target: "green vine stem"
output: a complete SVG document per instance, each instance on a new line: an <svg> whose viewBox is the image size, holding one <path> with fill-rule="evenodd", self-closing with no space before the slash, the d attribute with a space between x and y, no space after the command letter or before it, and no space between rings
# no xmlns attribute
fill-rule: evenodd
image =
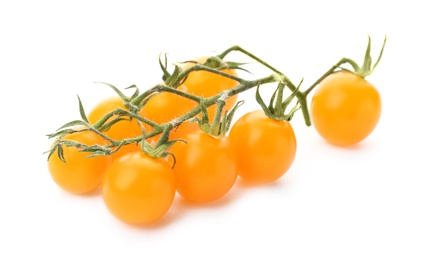
<svg viewBox="0 0 437 260"><path fill-rule="evenodd" d="M302 112L306 126L311 126L311 121L307 101L307 97L310 92L325 78L331 74L343 64L348 63L354 68L358 69L358 65L352 60L347 58L343 58L333 66L321 77L315 82L305 91L300 91L297 86L295 86L287 76L280 71L269 64L263 60L244 49L237 45L235 45L218 55L222 59L231 52L236 51L240 52L246 55L282 77L283 83L294 93L300 104L300 108Z"/></svg>
<svg viewBox="0 0 437 260"><path fill-rule="evenodd" d="M205 70L238 80L240 83L237 87L227 90L208 98L203 98L180 91L174 88L165 86L160 84L146 91L132 100L130 108L134 111L139 111L138 105L144 99L150 95L165 91L174 93L198 102L198 105L185 114L164 124L158 124L150 120L143 118L136 113L119 108L111 112L106 115L94 125L87 123L83 113L81 113L83 121L76 120L66 124L60 128L53 134L48 135L49 138L59 137L52 149L47 152L51 156L57 149L61 149L62 145L71 146L81 149L81 151L86 151L91 152L91 156L109 155L117 151L121 146L133 143L139 143L144 140L158 135L170 131L184 122L194 118L202 112L202 107L207 108L215 104L223 101L234 95L238 94L256 86L275 82L278 78L275 74L255 80L246 80L200 65L196 65L190 68L192 70ZM149 125L153 127L153 131L147 132L143 131L143 135L131 138L127 138L122 140L114 140L100 132L98 129L112 122L105 122L113 116L119 116L115 120L130 120L132 118L138 121ZM96 132L111 143L104 146L97 146L93 149L89 151L89 146L75 142L74 143L68 140L63 140L62 137L75 132L84 131L84 129L72 129L71 127L82 125L88 130ZM149 149L148 153L153 156L159 157L165 155L164 150L158 146L166 144L168 140L164 138L160 138L155 148L164 153L159 153ZM80 103L81 111L84 111ZM117 148L112 151L111 148Z"/></svg>
<svg viewBox="0 0 437 260"><path fill-rule="evenodd" d="M92 152L90 156L109 155L114 153L124 145L135 143L140 143L143 151L156 157L168 155L167 148L178 140L168 140L169 132L187 120L193 120L200 114L204 114L205 109L215 104L222 108L228 98L257 86L256 99L266 113L276 120L291 120L295 111L301 109L306 125L310 127L311 123L307 102L308 95L322 80L339 70L347 70L341 66L348 63L358 75L364 77L369 75L380 61L385 44L386 38L376 63L372 66L372 60L370 54L370 47L371 43L370 36L363 64L360 68L354 60L347 58L342 58L327 71L308 88L304 91L300 91L301 81L298 86L294 85L286 75L263 60L246 50L236 45L226 50L212 59L215 63L225 65L214 68L198 63L183 71L178 63L172 73L167 72L167 59L166 55L164 63L160 60L160 65L164 72L164 84L159 84L139 94L138 88L132 97L128 97L115 87L110 84L104 83L110 87L123 99L126 110L120 108L110 112L93 125L88 122L82 104L79 98L79 109L82 120L74 120L64 125L48 137L57 139L51 150L47 151L50 156L57 151L59 158L63 159L62 150L62 145L78 147L82 151ZM185 114L166 123L159 124L139 115L139 111L148 101L153 96L163 92L170 92L194 101L199 104ZM238 81L239 85L231 89L223 91L211 97L206 98L187 93L177 89L191 72L200 70L211 72ZM234 51L239 51L274 72L269 76L254 80L247 80L222 72L221 69L225 68L227 63L223 62L224 57ZM104 131L121 120L135 120L142 126L143 134L136 137L119 140L115 140L105 135ZM95 132L111 144L103 146L89 146L69 140L62 140L64 135L87 130ZM260 86L268 83L278 83L278 86L272 97L268 107L262 100L258 91ZM221 108L213 122L213 133L223 133L217 130L220 123ZM156 145L152 147L143 140L162 134ZM297 102L290 112L286 113L285 109L296 97ZM293 92L283 100L284 94L284 86ZM229 62L233 68L238 68L243 63ZM152 126L153 130L146 132L143 123ZM130 88L137 88L133 84Z"/></svg>
<svg viewBox="0 0 437 260"><path fill-rule="evenodd" d="M308 107L307 98L310 92L321 82L327 77L339 70L348 70L341 66L348 63L353 69L355 74L364 78L372 73L380 61L386 44L386 36L384 36L384 41L377 60L372 68L372 59L370 54L371 48L371 39L368 35L368 42L363 63L361 67L353 60L345 57L341 59L328 70L308 88L304 91L299 90L299 87L295 86L287 76L277 69L258 57L237 45L231 47L216 56L222 59L231 52L237 51L242 53L263 65L281 77L282 81L278 81L284 84L291 90L293 94L298 100L304 119L306 125L311 127L311 120Z"/></svg>

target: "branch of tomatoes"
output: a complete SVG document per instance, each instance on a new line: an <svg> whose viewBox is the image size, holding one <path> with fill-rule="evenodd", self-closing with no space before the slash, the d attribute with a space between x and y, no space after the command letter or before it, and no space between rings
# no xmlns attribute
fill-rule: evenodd
<svg viewBox="0 0 437 260"><path fill-rule="evenodd" d="M232 96L236 95L254 87L269 83L274 83L277 79L277 75L272 75L254 80L246 80L229 75L215 69L208 68L201 65L195 65L183 73L187 74L191 71L204 70L219 74L239 81L241 83L237 87L227 90L208 98L192 95L181 91L176 88L159 84L139 95L135 95L131 97L121 96L125 105L130 111L118 108L107 114L94 124L90 124L85 114L81 101L79 100L79 108L82 120L74 120L62 126L54 133L47 136L50 138L58 138L49 151L49 157L56 152L62 161L62 146L79 148L83 152L90 152L89 157L104 155L110 155L116 152L123 146L143 141L161 134L154 148L159 149L160 145L168 144L168 135L170 131L182 123L194 118L198 115L202 113L202 110L218 103L222 102ZM193 108L187 113L164 124L158 124L150 120L139 115L140 108L145 105L150 97L163 92L170 92L198 102L198 105ZM115 140L104 134L104 131L111 127L119 122L125 120L137 120L143 131L142 135L121 140ZM83 131L91 131L96 133L110 143L104 145L95 145L91 146L81 143L63 139L64 136ZM146 132L143 123L152 126L154 130ZM158 157L166 154L155 152L150 155ZM107 84L110 87L116 89L113 85ZM185 76L181 74L181 79Z"/></svg>
<svg viewBox="0 0 437 260"><path fill-rule="evenodd" d="M263 60L237 45L231 47L217 56L222 59L230 53L235 51L240 52L248 56L280 76L279 85L277 90L274 95L283 91L281 85L286 85L292 92L291 97L297 97L306 125L311 127L311 120L307 102L307 98L311 91L330 75L340 71L348 71L362 78L369 76L380 62L386 43L386 36L384 37L384 41L377 60L372 67L371 48L371 39L368 35L368 42L363 63L361 67L352 59L344 57L337 62L308 88L304 91L299 90L302 82L297 86L293 84L291 80L283 73ZM267 110L264 104L260 102L260 98L257 98L258 102L263 108L264 111L269 117L280 120L290 120L292 116L283 118L285 117L282 113L281 117L271 115L274 112L271 105ZM352 67L353 72L342 66L348 64ZM294 114L296 108L293 108L291 114ZM274 110L277 114L278 109Z"/></svg>
<svg viewBox="0 0 437 260"><path fill-rule="evenodd" d="M59 128L55 133L48 135L49 138L58 138L48 152L49 157L56 152L61 160L65 161L63 154L63 146L79 148L83 152L88 152L90 157L114 154L124 146L136 143L140 143L143 151L154 157L168 156L167 149L178 140L169 140L170 131L188 121L195 121L199 114L203 114L203 120L196 121L207 122L205 109L218 104L218 109L209 133L213 135L221 133L227 129L219 126L230 124L225 122L222 125L220 120L225 101L229 98L252 88L257 87L256 99L267 116L272 119L290 121L297 110L301 110L307 126L311 126L311 120L307 100L309 93L324 80L332 74L342 71L346 71L354 74L359 77L364 78L371 74L380 61L386 42L386 37L376 62L372 67L372 59L370 54L371 46L370 36L369 38L363 64L361 68L353 59L343 58L336 63L308 88L304 91L300 90L301 82L297 86L283 73L255 55L237 45L230 48L218 55L208 58L205 63L197 63L185 70L177 63L172 74L167 71L167 56L163 64L160 58L160 65L164 73L164 84L158 84L140 94L138 89L134 84L126 89L136 89L134 95L128 96L111 84L104 83L115 91L122 100L126 109L118 108L105 115L95 123L91 124L86 116L80 98L79 105L81 120L73 120ZM183 115L161 124L140 115L140 111L154 96L166 92L171 93L198 103L193 108ZM237 81L237 86L207 98L189 93L178 89L184 82L189 74L198 71L205 71ZM230 52L240 52L272 71L274 74L255 80L247 80L224 72L221 70L227 68L242 69L243 63L233 62L224 62L223 60ZM107 130L122 121L131 121L136 120L141 129L142 134L134 137L116 140L105 134ZM62 138L68 135L84 131L90 131L97 134L105 140L107 144L90 146L76 141L69 140ZM259 92L260 85L278 83L277 87L270 99L269 105L265 104ZM145 141L156 136L160 136L154 146ZM284 98L284 88L290 89L291 94ZM293 103L294 99L298 99L290 111L286 112L289 105ZM351 65L353 72L343 66L347 64ZM152 130L146 130L146 126L150 126Z"/></svg>

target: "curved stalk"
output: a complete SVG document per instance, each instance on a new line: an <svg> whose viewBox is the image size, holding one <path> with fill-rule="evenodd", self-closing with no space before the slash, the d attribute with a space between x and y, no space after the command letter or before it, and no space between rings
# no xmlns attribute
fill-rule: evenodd
<svg viewBox="0 0 437 260"><path fill-rule="evenodd" d="M83 151L91 152L91 156L108 155L118 151L122 146L134 143L144 143L144 140L161 134L156 147L150 149L152 154L156 153L158 157L166 153L165 150L176 140L168 141L170 131L184 122L192 119L209 107L215 104L222 108L226 99L252 88L274 82L278 83L280 88L277 94L275 107L283 111L276 115L280 118L286 118L291 119L292 114L300 108L307 126L311 126L311 121L308 107L307 98L310 92L322 81L338 69L342 69L343 64L349 64L355 72L359 72L371 66L370 47L370 37L363 67L359 67L356 62L348 58L342 58L328 70L308 88L304 91L300 90L300 84L296 87L286 75L263 60L237 45L230 47L216 57L222 59L231 52L236 51L240 52L251 58L275 73L266 77L254 80L247 80L226 73L217 68L212 68L198 63L183 71L178 64L172 74L167 73L167 59L164 64L160 63L171 79L168 86L164 84L159 84L145 91L141 94L136 93L129 98L111 84L103 83L114 89L123 100L128 111L120 108L110 112L93 125L89 124L79 98L80 113L82 120L76 120L66 124L48 137L50 138L57 137L58 139L51 150L47 151L50 157L54 152L58 151L58 155L62 160L62 145L77 147ZM185 114L166 123L160 124L140 116L139 111L148 101L152 97L162 92L170 92L194 101L199 104ZM217 74L237 81L239 85L231 89L223 91L211 97L206 98L194 95L177 89L191 72L202 70ZM142 125L143 134L137 137L115 140L101 132L122 120L135 120L140 124L147 124L154 129L147 133ZM86 130L93 131L111 143L104 146L88 146L74 141L62 139L64 135ZM287 116L283 116L286 106L292 102L293 97L297 98L298 103ZM283 90L285 86L292 92L291 96L283 100ZM377 61L366 75L370 74L379 62L385 45L385 41ZM213 124L217 127L221 109L219 109ZM74 129L75 125L83 127Z"/></svg>

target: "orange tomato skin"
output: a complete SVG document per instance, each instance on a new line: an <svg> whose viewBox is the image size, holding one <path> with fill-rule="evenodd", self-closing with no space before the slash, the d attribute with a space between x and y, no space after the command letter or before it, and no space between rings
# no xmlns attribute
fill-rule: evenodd
<svg viewBox="0 0 437 260"><path fill-rule="evenodd" d="M176 191L175 180L171 167L163 158L153 158L141 152L132 152L124 155L113 162L108 169L102 185L102 196L106 206L111 213L118 219L126 223L134 225L145 225L154 222L163 217L172 205Z"/></svg>
<svg viewBox="0 0 437 260"><path fill-rule="evenodd" d="M366 80L350 72L337 72L329 76L323 80L315 91L312 99L310 111L313 124L318 133L331 144L339 146L347 146L355 144L366 138L375 128L378 123L381 113L382 108L380 95L376 88Z"/></svg>
<svg viewBox="0 0 437 260"><path fill-rule="evenodd" d="M136 120L132 119L133 120L122 120L111 126L111 128L103 133L115 140L120 140L128 138L131 138L142 135L141 128ZM118 108L126 109L121 98L117 96L115 96L103 100L96 105L88 114L88 119L91 124L94 124L98 121L104 116L110 112ZM116 152L111 155L113 160L129 152L136 151L140 151L139 146L135 143L131 143L133 144L125 145ZM110 118L107 122L109 122Z"/></svg>
<svg viewBox="0 0 437 260"><path fill-rule="evenodd" d="M177 190L180 195L189 201L197 203L206 203L214 201L225 196L235 183L237 176L237 170L235 160L235 153L227 137L219 138L214 138L199 130L199 131L187 135L185 139L187 143L179 142L173 146L172 152L176 158L176 163L173 170L176 178Z"/></svg>
<svg viewBox="0 0 437 260"><path fill-rule="evenodd" d="M98 188L102 181L104 175L111 162L110 156L98 156L91 158L84 158L91 154L87 152L80 152L76 147L63 147L63 152L66 162L61 161L55 152L48 160L48 168L52 178L59 187L71 193L80 194L90 193ZM88 145L98 144L103 145L105 144L104 140L99 136L93 132L87 131L70 134L65 136L64 140L73 140Z"/></svg>
<svg viewBox="0 0 437 260"><path fill-rule="evenodd" d="M194 101L170 92L161 92L150 99L140 111L140 116L144 117L157 123L162 124L167 123L176 118L182 116L187 113L196 106L197 106L197 102ZM199 129L197 123L184 122L176 128L170 132L170 139L182 138L186 135L198 129ZM186 87L184 85L180 85L177 90L186 91ZM153 130L150 125L146 125L146 130L149 131ZM160 135L156 136L151 139L157 141Z"/></svg>
<svg viewBox="0 0 437 260"><path fill-rule="evenodd" d="M232 89L240 84L236 81L227 77L203 70L190 72L183 84L187 87L187 91L198 96L206 97L210 97L220 93L221 92L228 89ZM223 111L229 111L236 103L239 95L234 95L226 100L226 104ZM217 106L213 105L207 109L209 118L211 120L213 119ZM235 69L223 69L222 72L226 73L233 76L237 76L237 73ZM202 64L206 61L208 57L200 57L194 60ZM188 63L182 68L185 70L196 64L193 63Z"/></svg>
<svg viewBox="0 0 437 260"><path fill-rule="evenodd" d="M272 182L278 179L285 174L292 164L294 160L296 152L296 140L293 128L288 121L278 121L268 118L261 109L247 113L237 120L230 130L229 137L236 150L237 157L238 173L241 178L249 183L260 184Z"/></svg>

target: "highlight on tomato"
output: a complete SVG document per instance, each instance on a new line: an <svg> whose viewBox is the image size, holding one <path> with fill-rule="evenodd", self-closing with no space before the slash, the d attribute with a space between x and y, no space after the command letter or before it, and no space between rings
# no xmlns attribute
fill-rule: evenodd
<svg viewBox="0 0 437 260"><path fill-rule="evenodd" d="M187 87L187 92L199 96L206 98L216 95L225 90L231 89L239 85L239 82L228 77L204 70L199 70L197 71L191 71L186 78L183 83ZM197 64L202 64L209 67L214 68L224 67L228 66L226 62L215 56L209 57L199 57L190 62L185 63L182 70L186 70ZM239 95L235 95L226 100L226 104L223 111L230 111L237 101ZM233 76L237 76L236 69L230 68L225 68L220 71ZM208 114L209 118L213 118L218 105L214 105L208 108Z"/></svg>
<svg viewBox="0 0 437 260"><path fill-rule="evenodd" d="M285 120L277 120L267 117L262 109L247 113L237 120L231 128L229 135L230 140L236 150L237 158L238 175L246 182L256 184L263 184L272 182L277 180L285 174L291 166L294 160L296 152L296 140L294 131L289 121Z"/></svg>
<svg viewBox="0 0 437 260"><path fill-rule="evenodd" d="M66 191L77 194L85 194L95 191L100 185L103 179L105 173L111 162L111 156L96 156L91 158L87 158L90 154L90 152L81 152L80 149L73 146L62 147L64 161L56 154L51 155L48 160L48 169L52 178L57 185ZM62 140L68 140L78 142L89 146L96 145L103 145L107 143L96 133L89 131L83 131L66 135Z"/></svg>
<svg viewBox="0 0 437 260"><path fill-rule="evenodd" d="M176 191L175 177L169 164L164 158L154 158L142 152L132 152L123 155L112 162L106 173L102 186L102 196L107 209L118 219L128 224L137 225L145 225L150 224L162 218L170 208L174 199Z"/></svg>

